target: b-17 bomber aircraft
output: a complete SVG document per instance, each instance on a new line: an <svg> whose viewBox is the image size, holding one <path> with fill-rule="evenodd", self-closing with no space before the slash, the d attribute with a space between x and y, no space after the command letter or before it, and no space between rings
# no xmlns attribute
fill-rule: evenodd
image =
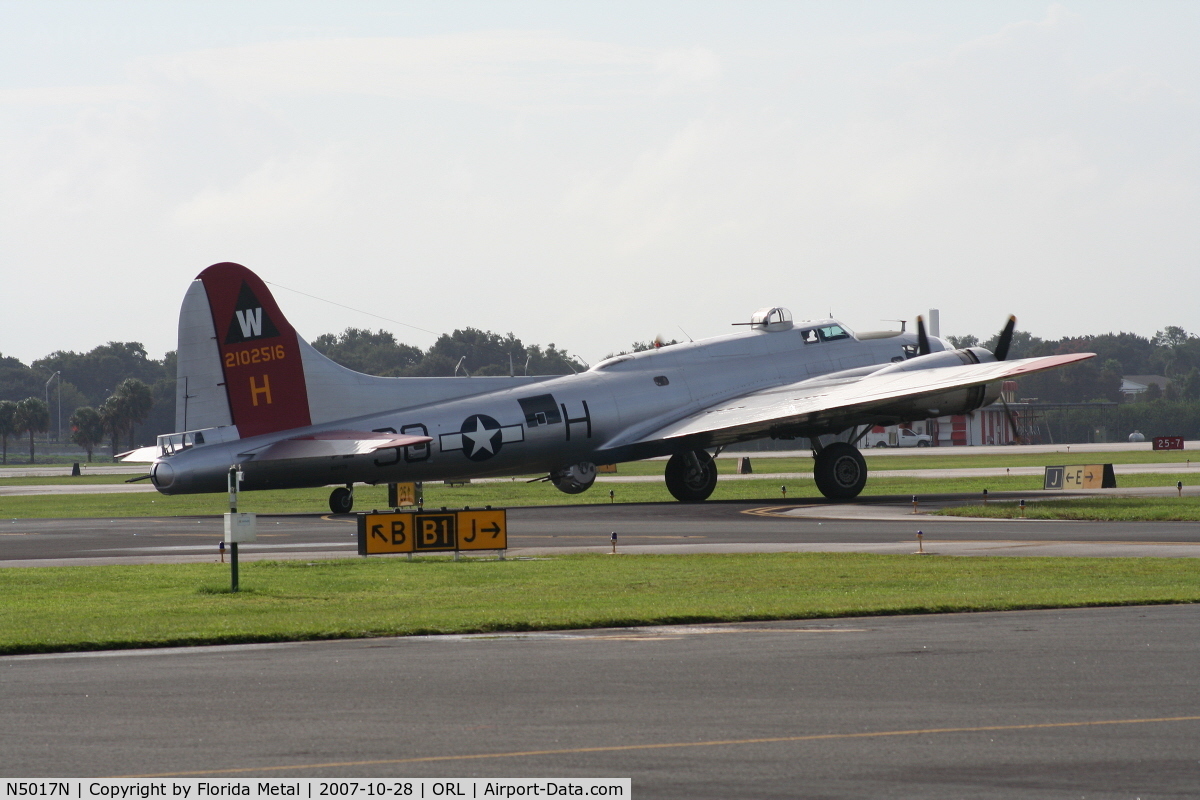
<svg viewBox="0 0 1200 800"><path fill-rule="evenodd" d="M813 446L815 483L827 498L850 499L862 492L868 469L855 444L870 427L973 411L998 399L1001 381L1091 358L1089 353L1006 360L1016 320L1010 317L994 353L979 347L951 349L940 338L927 336L919 318L916 332L855 333L835 319L796 323L784 307L760 309L737 333L609 358L578 374L560 376L462 377L375 377L348 370L320 354L293 330L262 279L240 264L220 263L203 270L185 294L179 321L176 433L160 436L155 446L124 454L124 461L153 461L149 478L162 494L225 492L231 466L241 469L244 490L334 486L329 507L337 514L351 511L354 485L542 474L564 493L582 493L594 483L598 465L665 456L666 488L681 502L703 501L713 493L718 475L712 452L734 443L762 438L808 438Z"/></svg>

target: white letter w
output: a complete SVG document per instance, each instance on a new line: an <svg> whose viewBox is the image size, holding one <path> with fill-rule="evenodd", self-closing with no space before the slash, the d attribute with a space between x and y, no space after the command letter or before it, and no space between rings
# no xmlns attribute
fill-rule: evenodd
<svg viewBox="0 0 1200 800"><path fill-rule="evenodd" d="M262 309L259 307L252 310L243 311L235 311L236 316L244 338L248 338L261 336L262 330Z"/></svg>

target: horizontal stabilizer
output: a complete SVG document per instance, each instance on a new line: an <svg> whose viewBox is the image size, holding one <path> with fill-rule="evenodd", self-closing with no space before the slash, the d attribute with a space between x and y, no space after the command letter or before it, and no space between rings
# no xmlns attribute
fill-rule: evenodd
<svg viewBox="0 0 1200 800"><path fill-rule="evenodd" d="M255 461L281 460L360 455L367 454L384 449L423 445L432 441L432 437L426 436L347 430L332 430L278 441L238 455L251 457Z"/></svg>

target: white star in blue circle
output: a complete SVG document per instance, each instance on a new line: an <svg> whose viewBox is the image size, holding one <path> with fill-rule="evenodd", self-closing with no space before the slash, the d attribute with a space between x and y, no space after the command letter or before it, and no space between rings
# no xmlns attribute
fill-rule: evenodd
<svg viewBox="0 0 1200 800"><path fill-rule="evenodd" d="M488 459L497 453L501 446L502 436L499 423L488 415L473 415L463 422L461 429L465 456L474 461L480 461Z"/></svg>

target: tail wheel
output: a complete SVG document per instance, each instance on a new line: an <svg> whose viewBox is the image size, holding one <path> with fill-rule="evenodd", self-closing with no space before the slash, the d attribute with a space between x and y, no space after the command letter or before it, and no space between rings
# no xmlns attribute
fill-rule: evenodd
<svg viewBox="0 0 1200 800"><path fill-rule="evenodd" d="M700 502L706 500L714 491L717 480L717 469L712 457L703 449L674 454L667 463L665 473L666 485L673 497L682 502Z"/></svg>
<svg viewBox="0 0 1200 800"><path fill-rule="evenodd" d="M814 467L814 478L818 488L823 495L831 499L850 499L856 497L864 488L867 477L867 468L865 460L856 448L846 442L834 442L823 449L816 457Z"/></svg>
<svg viewBox="0 0 1200 800"><path fill-rule="evenodd" d="M336 514L347 514L351 512L353 505L353 493L351 489L346 487L338 487L332 491L329 500L329 506L332 512Z"/></svg>

